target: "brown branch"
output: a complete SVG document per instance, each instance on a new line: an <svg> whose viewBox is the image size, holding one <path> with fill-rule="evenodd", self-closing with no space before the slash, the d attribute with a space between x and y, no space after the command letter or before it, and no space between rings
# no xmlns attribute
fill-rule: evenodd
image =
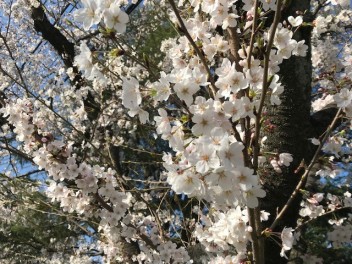
<svg viewBox="0 0 352 264"><path fill-rule="evenodd" d="M254 5L255 10L252 27L252 29L250 41L249 49L247 57L247 62L248 68L250 71L251 65L251 59L254 45L254 41L256 32L256 28L258 17L258 8L259 0L255 0L255 7ZM278 13L277 11L276 13Z"/></svg>
<svg viewBox="0 0 352 264"><path fill-rule="evenodd" d="M313 17L315 18L320 10L324 7L328 5L327 0L325 0L322 2L319 1L317 8L313 11Z"/></svg>
<svg viewBox="0 0 352 264"><path fill-rule="evenodd" d="M74 44L67 40L67 38L52 24L51 24L46 15L41 4L39 7L31 7L31 17L34 22L34 27L36 31L41 33L43 38L49 42L58 53L61 57L64 63L67 68L73 67L73 62L75 54L74 49Z"/></svg>
<svg viewBox="0 0 352 264"><path fill-rule="evenodd" d="M239 64L240 59L241 60L239 55L238 52L240 48L239 36L237 32L235 27L229 27L227 30L230 37L229 40L230 48L230 52L231 56L230 57L231 61L235 63L237 71L242 72L243 67Z"/></svg>
<svg viewBox="0 0 352 264"><path fill-rule="evenodd" d="M282 0L278 0L277 5L277 10L275 13L274 21L272 25L268 43L266 49L264 63L264 69L263 80L262 91L259 106L256 113L255 126L254 148L253 165L254 170L256 171L258 167L259 145L259 140L261 125L260 123L262 111L264 106L267 91L269 84L268 76L269 68L270 55L277 27L279 23L281 15Z"/></svg>
<svg viewBox="0 0 352 264"><path fill-rule="evenodd" d="M64 63L67 68L72 68L74 73L75 73L75 77L72 83L78 89L82 86L84 82L82 76L79 72L76 66L74 66L74 59L75 55L74 44L69 41L55 26L55 25L50 23L45 13L42 4L38 7L31 7L31 16L33 20L35 30L42 35L42 38L48 41L60 56ZM98 113L100 110L100 105L97 105L91 92L88 92L87 98L84 101L84 105L87 110L89 120L93 120L97 118Z"/></svg>
<svg viewBox="0 0 352 264"><path fill-rule="evenodd" d="M268 43L266 48L264 64L264 71L262 91L259 107L255 119L255 135L254 139L253 162L254 173L257 173L258 165L259 149L260 151L259 142L259 137L261 128L260 119L266 96L266 93L269 85L268 80L270 54L274 39L275 33L281 17L281 12L282 0L277 0L277 11L275 12L274 21L272 25ZM248 209L250 224L254 229L252 237L252 246L256 263L260 264L265 263L264 248L264 239L260 237L261 230L261 225L259 208L254 209ZM251 41L254 40L255 28L253 24ZM247 59L250 61L250 57Z"/></svg>
<svg viewBox="0 0 352 264"><path fill-rule="evenodd" d="M130 4L132 5L128 6L125 12L129 15L143 2L143 0L139 0L134 4Z"/></svg>

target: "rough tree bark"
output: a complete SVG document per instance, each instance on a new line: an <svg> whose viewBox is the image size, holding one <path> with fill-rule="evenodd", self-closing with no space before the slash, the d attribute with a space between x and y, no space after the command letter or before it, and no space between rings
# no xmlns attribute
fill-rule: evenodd
<svg viewBox="0 0 352 264"><path fill-rule="evenodd" d="M301 173L295 173L295 171L303 160L307 163L312 158L313 150L310 146L308 138L312 137L312 129L310 116L311 100L311 84L312 68L310 47L306 57L300 57L294 56L289 59L284 61L280 66L280 70L279 74L285 88L284 92L280 97L282 105L269 107L265 116L273 126L273 130L262 133L267 137L263 151L278 153L291 153L294 159L289 168L283 168L282 174L275 173L272 168L267 168L261 172L261 179L267 194L261 203L261 208L271 213L269 221L265 224L268 228L277 215L280 210L286 203L300 179ZM265 263L279 264L288 262L285 258L278 258L281 248L270 238L265 240ZM286 213L274 231L279 232L285 227L295 227L298 215L300 196ZM285 7L282 14L282 20L287 20L288 16L297 16L296 11L304 12L310 9L310 0L295 0ZM298 41L305 40L305 43L310 46L311 27L303 27L294 34L294 39ZM306 22L310 22L309 12L304 17Z"/></svg>

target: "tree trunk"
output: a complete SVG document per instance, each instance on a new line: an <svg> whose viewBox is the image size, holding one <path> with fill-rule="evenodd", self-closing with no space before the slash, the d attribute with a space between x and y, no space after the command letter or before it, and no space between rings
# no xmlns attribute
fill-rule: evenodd
<svg viewBox="0 0 352 264"><path fill-rule="evenodd" d="M267 194L261 203L261 208L271 213L269 221L265 225L270 226L277 214L287 201L295 188L300 179L300 175L295 172L302 160L310 161L312 152L309 148L309 143L308 139L311 131L310 119L311 83L312 70L311 59L311 53L310 48L306 57L300 57L294 56L289 59L284 61L281 65L279 74L282 82L285 88L284 93L280 96L282 103L278 106L272 106L268 108L266 117L274 127L272 131L263 133L267 138L265 145L264 151L278 153L289 153L293 155L294 160L288 168L282 168L282 173L278 174L271 168L265 168L260 174L260 176ZM265 263L271 264L287 263L285 258L280 259L279 255L281 247L270 238L265 240ZM281 232L283 227L295 227L297 218L299 206L299 197L285 215L282 220L274 231ZM296 11L301 11L310 10L310 0L296 0L283 10L282 19L287 21L288 16L297 16ZM304 39L306 44L310 46L310 28L304 27L295 33L294 39L299 41Z"/></svg>

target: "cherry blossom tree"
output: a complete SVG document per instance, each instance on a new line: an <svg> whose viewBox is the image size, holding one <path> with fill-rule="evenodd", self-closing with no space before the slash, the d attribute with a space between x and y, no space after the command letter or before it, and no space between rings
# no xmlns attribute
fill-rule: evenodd
<svg viewBox="0 0 352 264"><path fill-rule="evenodd" d="M325 191L323 183L342 174L351 160L352 77L350 35L352 13L346 0L295 1L253 0L131 1L94 0L74 1L2 0L0 26L1 148L5 173L4 185L22 178L36 182L36 187L27 191L39 193L50 209L65 219L66 230L77 231L66 254L50 254L52 263L88 263L96 261L106 263L283 263L301 261L305 263L323 263L310 247L303 247L310 226L320 221L327 226L323 235L327 248L341 248L351 241L351 194L348 181ZM24 173L20 161L34 170ZM8 205L2 205L1 215L8 213ZM12 207L19 213L27 207Z"/></svg>

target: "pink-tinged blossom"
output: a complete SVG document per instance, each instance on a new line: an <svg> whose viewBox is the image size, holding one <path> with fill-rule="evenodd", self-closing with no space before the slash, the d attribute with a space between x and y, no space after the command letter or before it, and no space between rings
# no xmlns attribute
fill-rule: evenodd
<svg viewBox="0 0 352 264"><path fill-rule="evenodd" d="M184 135L183 128L182 124L178 121L177 122L173 122L173 124L170 137L161 137L164 139L168 139L169 141L169 146L175 150L179 151L183 151L184 149Z"/></svg>
<svg viewBox="0 0 352 264"><path fill-rule="evenodd" d="M227 17L224 20L222 26L223 29L227 29L229 27L236 27L237 25L237 18L239 18L239 16L237 14L233 13L229 13Z"/></svg>
<svg viewBox="0 0 352 264"><path fill-rule="evenodd" d="M153 83L152 88L152 93L155 92L155 95L153 94L155 102L156 101L167 101L171 93L170 84L167 78L167 75L163 72L162 72L160 73L161 77L158 82Z"/></svg>
<svg viewBox="0 0 352 264"><path fill-rule="evenodd" d="M83 27L85 30L89 30L92 26L98 24L100 21L102 16L98 9L97 1L93 0L82 0L83 8L77 10L74 14L74 19L78 22L79 22L83 23Z"/></svg>
<svg viewBox="0 0 352 264"><path fill-rule="evenodd" d="M260 213L260 220L263 221L267 221L269 219L270 213L267 212L263 210L261 210Z"/></svg>
<svg viewBox="0 0 352 264"><path fill-rule="evenodd" d="M218 101L214 101L214 118L216 122L214 125L215 126L223 128L226 131L231 131L232 127L231 121L230 123L228 117L225 113L224 113L221 102L217 100Z"/></svg>
<svg viewBox="0 0 352 264"><path fill-rule="evenodd" d="M74 64L77 66L79 70L84 72L84 74L87 78L90 76L93 69L94 65L92 62L92 55L90 50L86 44L85 42L82 42L80 46L80 51L79 55L75 56L74 60Z"/></svg>
<svg viewBox="0 0 352 264"><path fill-rule="evenodd" d="M206 55L208 60L211 61L217 52L216 46L213 44L204 44L204 46L203 50L205 54Z"/></svg>
<svg viewBox="0 0 352 264"><path fill-rule="evenodd" d="M230 97L232 92L230 84L229 84L227 79L222 77L219 77L216 83L216 86L220 89L217 92L216 96L219 98L225 97L224 98L226 99Z"/></svg>
<svg viewBox="0 0 352 264"><path fill-rule="evenodd" d="M209 141L215 150L219 150L228 143L228 134L224 130L222 127L214 127L211 131L209 137L206 136L199 138L199 142L201 142L204 144L209 144Z"/></svg>
<svg viewBox="0 0 352 264"><path fill-rule="evenodd" d="M246 185L240 185L243 193L243 196L248 207L251 208L255 208L259 206L258 198L264 198L266 194L264 190L263 191L259 185L252 186Z"/></svg>
<svg viewBox="0 0 352 264"><path fill-rule="evenodd" d="M335 102L337 103L337 107L345 108L346 107L351 105L352 103L352 91L347 89L348 88L344 88L342 89L341 89L339 93L338 93L333 97Z"/></svg>
<svg viewBox="0 0 352 264"><path fill-rule="evenodd" d="M228 8L229 10L228 4L226 1L222 1L221 5L220 5L214 10L210 13L211 17L210 22L210 24L212 28L216 28L216 26L221 26L225 29L227 28L228 24L223 25L225 20L228 18L229 13L228 12Z"/></svg>
<svg viewBox="0 0 352 264"><path fill-rule="evenodd" d="M199 19L195 18L194 19L190 19L185 22L186 26L188 29L191 36L194 40L198 39L203 41L207 43L209 42L209 38L210 38L212 34L209 31L209 22L207 21L200 21Z"/></svg>
<svg viewBox="0 0 352 264"><path fill-rule="evenodd" d="M330 108L328 107L336 106L336 105L335 101L334 96L329 94L330 95L325 96L321 98L319 98L312 102L312 108L314 112L317 112L323 109Z"/></svg>
<svg viewBox="0 0 352 264"><path fill-rule="evenodd" d="M216 46L216 50L219 52L227 52L229 50L229 46L228 41L224 40L224 37L223 37L218 34L215 35L215 36L211 38L211 43Z"/></svg>
<svg viewBox="0 0 352 264"><path fill-rule="evenodd" d="M297 41L293 39L289 40L288 44L278 49L278 50L277 54L283 58L285 59L289 59L291 56L293 51L297 45Z"/></svg>
<svg viewBox="0 0 352 264"><path fill-rule="evenodd" d="M291 30L282 27L277 29L274 38L274 45L280 50L288 46L289 45L293 35L293 33Z"/></svg>
<svg viewBox="0 0 352 264"><path fill-rule="evenodd" d="M209 84L209 82L207 80L207 76L206 72L202 71L199 67L195 67L192 72L192 76L194 79L194 81L197 85L201 86L205 86Z"/></svg>
<svg viewBox="0 0 352 264"><path fill-rule="evenodd" d="M281 235L282 245L282 249L280 255L282 257L288 258L286 257L285 251L291 250L292 246L293 246L294 238L293 233L294 229L290 227L291 228L287 228L285 227L282 231Z"/></svg>
<svg viewBox="0 0 352 264"><path fill-rule="evenodd" d="M240 101L241 99L242 103L245 111L242 117L247 117L245 116L254 117L253 110L254 105L249 98L244 96L245 97L241 97Z"/></svg>
<svg viewBox="0 0 352 264"><path fill-rule="evenodd" d="M162 108L158 109L159 116L155 116L154 119L156 123L157 129L158 130L156 130L158 134L162 134L166 135L170 134L171 130L171 127L167 112L163 109Z"/></svg>
<svg viewBox="0 0 352 264"><path fill-rule="evenodd" d="M219 89L217 96L221 98L222 97L229 98L231 93L235 94L240 91L240 90L245 89L248 87L248 81L242 73L235 70L235 64L234 64L229 68L227 68L231 65L226 65L226 64L225 63L224 68L218 68L217 71L220 74L216 84Z"/></svg>
<svg viewBox="0 0 352 264"><path fill-rule="evenodd" d="M327 142L324 145L322 149L325 153L326 152L330 153L334 155L338 158L340 157L340 153L342 149L342 145L343 143L341 140L343 139L336 137L331 137L333 138L329 138Z"/></svg>
<svg viewBox="0 0 352 264"><path fill-rule="evenodd" d="M278 164L282 166L283 166L283 165L288 167L293 160L293 158L291 154L287 153L280 153L279 155L279 159Z"/></svg>
<svg viewBox="0 0 352 264"><path fill-rule="evenodd" d="M230 189L234 187L233 186L234 180L233 182L234 177L233 173L230 171L225 170L225 168L223 167L218 167L210 174L205 177L205 180L209 187L215 186L219 186L221 189L225 191Z"/></svg>
<svg viewBox="0 0 352 264"><path fill-rule="evenodd" d="M227 75L226 79L230 86L233 93L236 93L243 89L246 89L248 86L248 81L241 72L232 71L229 75Z"/></svg>
<svg viewBox="0 0 352 264"><path fill-rule="evenodd" d="M225 77L231 72L232 72L233 67L232 66L230 60L226 58L225 57L222 61L222 63L220 67L215 70L215 73L220 77Z"/></svg>
<svg viewBox="0 0 352 264"><path fill-rule="evenodd" d="M283 61L283 60L282 56L278 55L276 50L274 50L272 49L270 53L269 67L269 71L270 75L274 75L274 74L279 72L280 68L279 66Z"/></svg>
<svg viewBox="0 0 352 264"><path fill-rule="evenodd" d="M224 212L215 211L213 214L211 219L203 217L201 221L207 224L203 226L200 225L196 227L195 234L197 238L206 248L206 250L211 251L227 250L231 244L236 250L237 256L238 256L237 260L239 260L245 256L246 250L246 245L250 239L251 229L248 225L248 218L245 210L241 210L240 206L235 206L237 207L231 209Z"/></svg>
<svg viewBox="0 0 352 264"><path fill-rule="evenodd" d="M226 115L230 117L233 122L235 122L241 118L244 115L245 111L243 103L240 99L236 99L233 101L225 101L223 105L224 113L225 111Z"/></svg>
<svg viewBox="0 0 352 264"><path fill-rule="evenodd" d="M258 177L255 175L253 175L253 170L247 167L236 167L233 172L234 174L234 181L236 184L243 185L252 186L256 185L258 181Z"/></svg>
<svg viewBox="0 0 352 264"><path fill-rule="evenodd" d="M138 115L140 123L143 124L147 123L149 120L149 113L141 108L139 106L128 111L128 115L132 117Z"/></svg>
<svg viewBox="0 0 352 264"><path fill-rule="evenodd" d="M192 123L193 121L195 123L192 128L192 132L195 136L199 136L205 134L209 134L214 125L213 122L214 117L214 113L212 111L208 110L201 114L195 114L192 119Z"/></svg>
<svg viewBox="0 0 352 264"><path fill-rule="evenodd" d="M277 7L277 1L275 0L259 0L262 2L263 6L263 10L268 11L269 9L275 11L276 11Z"/></svg>
<svg viewBox="0 0 352 264"><path fill-rule="evenodd" d="M174 89L177 95L181 100L185 101L186 105L189 106L192 104L193 100L193 95L201 88L196 83L190 80L186 80L175 84Z"/></svg>
<svg viewBox="0 0 352 264"><path fill-rule="evenodd" d="M220 165L220 161L213 146L210 144L199 144L194 152L190 154L189 160L191 164L195 164L196 168L196 171L202 174L207 173L210 169L214 169L219 167Z"/></svg>
<svg viewBox="0 0 352 264"><path fill-rule="evenodd" d="M242 151L244 147L242 143L238 142L235 142L230 145L226 146L218 151L219 153L219 157L223 166L227 169L231 170L234 166L243 166L243 164L244 164Z"/></svg>
<svg viewBox="0 0 352 264"><path fill-rule="evenodd" d="M57 183L51 180L50 185L47 190L47 195L48 193L49 198L53 198L50 200L53 202L57 200L59 201L61 197L66 197L68 196L70 192L68 188L61 183Z"/></svg>
<svg viewBox="0 0 352 264"><path fill-rule="evenodd" d="M201 7L202 11L209 14L209 13L213 12L218 8L220 4L218 0L214 1L215 0L203 0Z"/></svg>
<svg viewBox="0 0 352 264"><path fill-rule="evenodd" d="M313 145L318 145L316 146L320 145L320 140L316 138L311 138L309 139Z"/></svg>
<svg viewBox="0 0 352 264"><path fill-rule="evenodd" d="M273 90L272 91L270 98L270 101L272 105L280 105L281 103L281 101L279 97L283 92L284 90L284 88L281 83L278 82L279 78L279 76L278 75L274 75L274 77L271 83L270 84L269 88Z"/></svg>
<svg viewBox="0 0 352 264"><path fill-rule="evenodd" d="M248 80L249 84L254 91L258 91L262 89L263 75L264 71L262 67L253 67L252 65L251 69L246 70L246 80Z"/></svg>
<svg viewBox="0 0 352 264"><path fill-rule="evenodd" d="M48 159L48 154L43 147L34 152L34 155L33 162L37 164L39 169L45 168L47 167Z"/></svg>
<svg viewBox="0 0 352 264"><path fill-rule="evenodd" d="M65 174L62 175L62 178L64 178L72 180L78 177L79 173L78 165L74 163L75 164L69 164L68 162L67 167L67 171L66 169Z"/></svg>
<svg viewBox="0 0 352 264"><path fill-rule="evenodd" d="M306 56L308 50L308 46L304 44L305 42L306 41L302 40L298 42L297 43L292 52L292 55L304 57Z"/></svg>
<svg viewBox="0 0 352 264"><path fill-rule="evenodd" d="M83 193L95 193L98 189L98 184L97 186L98 180L95 176L91 175L81 175L81 178L75 180L76 183L78 188L81 189L82 189Z"/></svg>
<svg viewBox="0 0 352 264"><path fill-rule="evenodd" d="M252 10L254 8L255 4L255 0L245 0L247 1L242 1L244 2L244 6L242 8L243 10L248 11Z"/></svg>
<svg viewBox="0 0 352 264"><path fill-rule="evenodd" d="M142 100L141 95L139 89L139 85L138 81L134 78L130 78L132 79L124 79L122 87L123 91L122 92L122 103L125 107L130 109L134 109L138 107Z"/></svg>
<svg viewBox="0 0 352 264"><path fill-rule="evenodd" d="M185 170L187 171L185 171L181 173L174 172L176 173L169 173L168 176L167 180L173 190L178 194L185 194L189 196L193 196L201 194L202 186L203 185L197 174L189 170Z"/></svg>
<svg viewBox="0 0 352 264"><path fill-rule="evenodd" d="M219 186L211 186L209 190L211 190L211 200L213 201L218 205L227 205L231 206L238 205L240 199L241 200L242 199L241 194L241 193L238 187L236 186L231 185L231 186L232 187L228 186L224 189Z"/></svg>
<svg viewBox="0 0 352 264"><path fill-rule="evenodd" d="M194 102L194 104L189 107L190 112L195 115L196 114L202 114L207 110L211 108L212 103L212 99L210 99L206 100L205 98L201 96L197 96Z"/></svg>
<svg viewBox="0 0 352 264"><path fill-rule="evenodd" d="M299 26L303 23L303 19L302 16L297 16L295 19L293 16L289 16L288 18L288 22L294 27L298 27Z"/></svg>
<svg viewBox="0 0 352 264"><path fill-rule="evenodd" d="M118 5L118 3L114 3L107 9L103 12L104 23L105 23L107 27L116 30L117 33L124 33L126 30L126 25L129 21L129 18L127 14L123 11L122 11Z"/></svg>

